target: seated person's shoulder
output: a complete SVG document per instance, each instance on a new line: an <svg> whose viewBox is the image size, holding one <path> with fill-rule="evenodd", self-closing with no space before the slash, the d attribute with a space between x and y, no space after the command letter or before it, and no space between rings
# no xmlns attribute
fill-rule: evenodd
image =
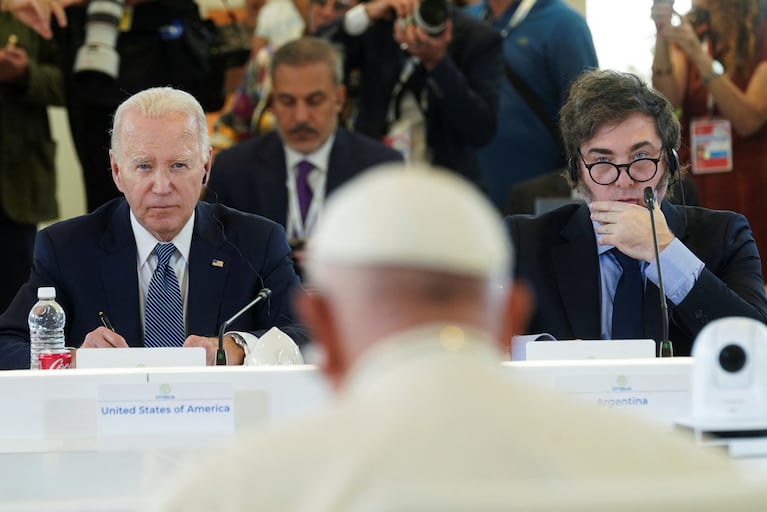
<svg viewBox="0 0 767 512"><path fill-rule="evenodd" d="M238 162L255 152L259 151L264 146L271 143L280 142L278 137L275 132L270 132L263 135L257 136L237 143L229 147L218 152L214 159L213 166L223 167L234 162Z"/></svg>
<svg viewBox="0 0 767 512"><path fill-rule="evenodd" d="M281 225L267 218L257 214L246 212L218 203L201 202L198 211L209 220L213 220L218 229L223 230L224 234L235 233L242 233L251 238L270 235L273 230L284 231Z"/></svg>
<svg viewBox="0 0 767 512"><path fill-rule="evenodd" d="M92 212L56 222L41 230L51 238L63 240L70 244L75 244L78 240L91 239L100 239L113 225L117 215L124 215L126 224L128 221L129 209L123 198L119 198L106 203Z"/></svg>
<svg viewBox="0 0 767 512"><path fill-rule="evenodd" d="M718 226L724 227L743 226L748 226L748 219L742 214L737 212L726 210L716 210L698 206L686 206L676 205L677 208L685 210L684 211L689 229L699 228L704 229L712 229Z"/></svg>
<svg viewBox="0 0 767 512"><path fill-rule="evenodd" d="M357 154L373 163L380 162L401 162L403 159L402 153L379 141L366 135L350 131L343 128L339 131L339 138L343 138L346 133L348 136L348 142L352 150Z"/></svg>

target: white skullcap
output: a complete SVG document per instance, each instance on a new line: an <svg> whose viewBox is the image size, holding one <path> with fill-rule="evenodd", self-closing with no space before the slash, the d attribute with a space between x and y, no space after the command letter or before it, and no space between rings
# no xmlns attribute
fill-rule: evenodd
<svg viewBox="0 0 767 512"><path fill-rule="evenodd" d="M507 235L499 214L475 186L452 173L422 165L387 164L366 172L350 181L329 197L320 222L308 245L307 262L310 268L317 264L338 264L413 267L479 277L495 277L510 274L511 250Z"/></svg>

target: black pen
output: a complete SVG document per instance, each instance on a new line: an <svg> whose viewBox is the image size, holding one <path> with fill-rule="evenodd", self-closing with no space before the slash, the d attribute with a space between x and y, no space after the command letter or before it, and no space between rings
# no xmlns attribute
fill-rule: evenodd
<svg viewBox="0 0 767 512"><path fill-rule="evenodd" d="M109 329L114 332L115 330L109 319L106 314L102 311L99 311L98 315L104 327L108 328Z"/></svg>

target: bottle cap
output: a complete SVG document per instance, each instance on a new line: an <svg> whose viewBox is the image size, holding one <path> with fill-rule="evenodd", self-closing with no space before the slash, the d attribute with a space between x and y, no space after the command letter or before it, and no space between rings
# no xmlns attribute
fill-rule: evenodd
<svg viewBox="0 0 767 512"><path fill-rule="evenodd" d="M55 287L38 287L38 299L56 299L56 292Z"/></svg>

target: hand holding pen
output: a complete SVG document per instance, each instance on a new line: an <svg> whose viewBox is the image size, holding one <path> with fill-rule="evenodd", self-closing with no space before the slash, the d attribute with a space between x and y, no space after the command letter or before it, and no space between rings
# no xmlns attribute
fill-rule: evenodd
<svg viewBox="0 0 767 512"><path fill-rule="evenodd" d="M102 323L102 325L113 332L115 332L115 330L108 317L103 311L99 311L98 315Z"/></svg>
<svg viewBox="0 0 767 512"><path fill-rule="evenodd" d="M114 327L108 317L103 311L99 311L98 315L102 325L87 334L80 348L127 348L128 344L122 336L115 331Z"/></svg>

